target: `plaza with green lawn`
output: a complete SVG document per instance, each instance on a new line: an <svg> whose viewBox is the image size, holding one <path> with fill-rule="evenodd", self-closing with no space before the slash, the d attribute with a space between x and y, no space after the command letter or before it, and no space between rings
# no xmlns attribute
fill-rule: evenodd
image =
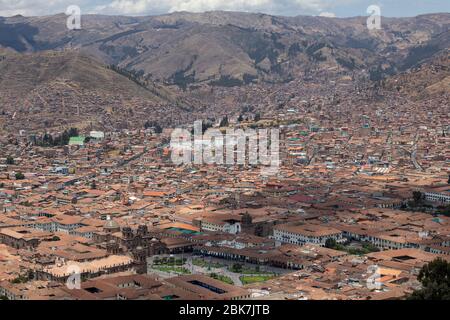
<svg viewBox="0 0 450 320"><path fill-rule="evenodd" d="M268 280L272 279L276 276L274 275L250 275L252 276L244 275L246 276L241 276L240 279L243 285L245 285L260 282L264 282Z"/></svg>
<svg viewBox="0 0 450 320"><path fill-rule="evenodd" d="M214 279L219 280L225 283L233 285L234 284L233 280L229 277L227 276L214 273L211 273L209 276Z"/></svg>
<svg viewBox="0 0 450 320"><path fill-rule="evenodd" d="M186 268L178 266L161 266L153 265L152 269L159 271L170 273L185 274L191 274L191 272Z"/></svg>

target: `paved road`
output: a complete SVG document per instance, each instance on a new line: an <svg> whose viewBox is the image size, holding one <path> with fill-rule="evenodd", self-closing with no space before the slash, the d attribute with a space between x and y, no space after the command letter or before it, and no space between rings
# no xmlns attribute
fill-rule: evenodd
<svg viewBox="0 0 450 320"><path fill-rule="evenodd" d="M410 157L412 163L417 170L423 171L423 170L422 166L418 163L417 158L417 146L415 143L413 146L413 151L410 151L403 147L399 147L411 156Z"/></svg>
<svg viewBox="0 0 450 320"><path fill-rule="evenodd" d="M417 150L414 150L411 154L411 160L413 163L413 164L417 170L419 170L423 171L423 168L421 166L417 161Z"/></svg>

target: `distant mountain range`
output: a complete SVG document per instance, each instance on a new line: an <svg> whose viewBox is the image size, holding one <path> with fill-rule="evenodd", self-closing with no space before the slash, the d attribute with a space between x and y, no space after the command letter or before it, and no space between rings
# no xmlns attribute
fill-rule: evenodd
<svg viewBox="0 0 450 320"><path fill-rule="evenodd" d="M440 53L450 46L450 13L424 15L411 18L382 18L382 30L368 31L365 16L345 19L307 16L291 17L281 17L259 14L228 12L210 12L205 13L179 13L149 17L133 17L88 15L82 16L82 30L71 31L66 28L66 18L64 14L42 17L22 17L0 18L0 46L22 53L75 48L81 52L92 55L107 65L114 65L132 72L143 79L169 84L175 84L183 88L193 84L233 85L259 81L276 82L288 81L306 73L313 73L318 70L332 70L338 68L346 70L370 70L371 77L376 80L384 75L406 70Z"/></svg>
<svg viewBox="0 0 450 320"><path fill-rule="evenodd" d="M82 30L71 31L66 28L66 16L62 14L44 17L22 17L0 18L0 131L9 132L24 128L30 131L58 130L72 126L101 128L107 130L142 126L147 121L157 121L162 125L171 125L206 117L214 119L217 113L226 113L224 100L234 94L245 100L240 92L213 94L212 87L232 87L255 83L265 86L280 85L273 93L300 81L316 81L319 86L328 73L339 77L373 79L374 83L384 78L383 86L419 98L429 94L439 95L450 91L449 71L450 13L426 15L410 18L382 18L382 30L368 31L365 17L343 19L319 17L279 17L260 14L225 12L210 12L201 14L181 13L150 17L132 17L88 15L82 17Z"/></svg>

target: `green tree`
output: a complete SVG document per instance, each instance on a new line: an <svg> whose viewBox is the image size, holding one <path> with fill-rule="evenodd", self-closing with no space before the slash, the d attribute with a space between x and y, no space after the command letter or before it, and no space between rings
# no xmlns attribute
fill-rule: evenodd
<svg viewBox="0 0 450 320"><path fill-rule="evenodd" d="M422 192L418 191L414 191L413 194L413 198L415 203L419 203L423 200L424 196Z"/></svg>
<svg viewBox="0 0 450 320"><path fill-rule="evenodd" d="M155 133L160 134L163 132L163 129L157 122L154 127L154 129Z"/></svg>
<svg viewBox="0 0 450 320"><path fill-rule="evenodd" d="M54 145L53 144L53 139L52 135L51 135L47 133L46 132L42 138L42 142L41 145L46 147Z"/></svg>
<svg viewBox="0 0 450 320"><path fill-rule="evenodd" d="M442 215L449 217L450 217L450 205L446 205L448 206L443 206L439 207L436 213Z"/></svg>
<svg viewBox="0 0 450 320"><path fill-rule="evenodd" d="M15 164L14 163L14 158L10 156L8 156L6 160L6 164L11 165Z"/></svg>
<svg viewBox="0 0 450 320"><path fill-rule="evenodd" d="M76 128L72 128L74 127L70 128L68 133L69 137L75 137L79 136L79 130Z"/></svg>
<svg viewBox="0 0 450 320"><path fill-rule="evenodd" d="M242 265L238 263L234 263L232 266L232 271L236 273L241 273L242 271Z"/></svg>
<svg viewBox="0 0 450 320"><path fill-rule="evenodd" d="M28 282L29 278L29 274L25 275L20 275L14 279L10 281L12 282L10 283L17 284L24 283Z"/></svg>
<svg viewBox="0 0 450 320"><path fill-rule="evenodd" d="M18 171L15 175L16 180L21 180L25 179L25 177L23 173L19 172Z"/></svg>
<svg viewBox="0 0 450 320"><path fill-rule="evenodd" d="M332 249L336 248L337 244L336 240L333 238L328 238L325 243L325 247L328 248Z"/></svg>
<svg viewBox="0 0 450 320"><path fill-rule="evenodd" d="M437 258L423 267L420 272L418 278L422 285L421 289L415 291L408 299L413 300L450 300L450 263L440 258Z"/></svg>
<svg viewBox="0 0 450 320"><path fill-rule="evenodd" d="M158 134L162 133L163 131L163 129L160 124L154 121L149 121L147 120L144 125L145 130L146 129L153 128L154 132Z"/></svg>
<svg viewBox="0 0 450 320"><path fill-rule="evenodd" d="M229 121L227 116L226 116L221 120L220 125L220 127L227 127L229 125Z"/></svg>
<svg viewBox="0 0 450 320"><path fill-rule="evenodd" d="M369 252L379 252L380 250L380 249L371 243L370 242L367 242L363 243L363 249L364 249Z"/></svg>
<svg viewBox="0 0 450 320"><path fill-rule="evenodd" d="M65 130L64 131L60 137L59 139L60 143L59 144L63 145L67 145L69 143L71 135L70 137L69 131Z"/></svg>

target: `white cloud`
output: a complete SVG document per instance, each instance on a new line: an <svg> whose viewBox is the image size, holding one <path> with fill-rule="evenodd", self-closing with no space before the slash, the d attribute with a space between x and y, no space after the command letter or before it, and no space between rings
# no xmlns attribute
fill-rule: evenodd
<svg viewBox="0 0 450 320"><path fill-rule="evenodd" d="M299 14L317 14L339 2L356 1L354 0L260 0L167 0L163 1L159 0L110 0L110 3L102 4L95 7L94 11L100 13L137 15L152 14L158 14L168 12L186 11L193 12L199 12L219 10L234 11L239 11L262 12L276 14L296 15Z"/></svg>
<svg viewBox="0 0 450 320"><path fill-rule="evenodd" d="M93 11L98 13L119 14L128 15L151 14L152 9L154 9L158 2L153 0L115 0L108 4L96 6ZM164 6L164 4L161 5Z"/></svg>
<svg viewBox="0 0 450 320"><path fill-rule="evenodd" d="M121 15L154 15L177 11L192 11L197 12L217 10L260 12L278 15L314 15L335 13L339 15L365 15L367 6L378 2L386 6L385 12L390 16L403 16L403 8L407 7L410 0L397 0L395 5L387 0L268 0L0 0L0 16L9 16L19 14L28 16L37 15L47 15L65 12L67 7L71 5L79 5L83 13L91 13ZM428 12L447 12L449 7L449 0L417 0L417 5L410 9L418 14Z"/></svg>
<svg viewBox="0 0 450 320"><path fill-rule="evenodd" d="M86 6L89 0L0 0L0 16L5 16L22 15L26 16L45 15L58 13L65 12L68 6L73 5Z"/></svg>
<svg viewBox="0 0 450 320"><path fill-rule="evenodd" d="M266 6L270 6L273 2L270 0L251 0L247 1L237 0L230 0L226 1L222 0L187 0L183 1L172 1L174 2L169 11L171 12L180 11L187 11L196 12L220 10L246 11L254 8L260 8Z"/></svg>
<svg viewBox="0 0 450 320"><path fill-rule="evenodd" d="M322 12L318 15L322 17L327 17L332 18L336 17L336 14L335 14L331 12Z"/></svg>

